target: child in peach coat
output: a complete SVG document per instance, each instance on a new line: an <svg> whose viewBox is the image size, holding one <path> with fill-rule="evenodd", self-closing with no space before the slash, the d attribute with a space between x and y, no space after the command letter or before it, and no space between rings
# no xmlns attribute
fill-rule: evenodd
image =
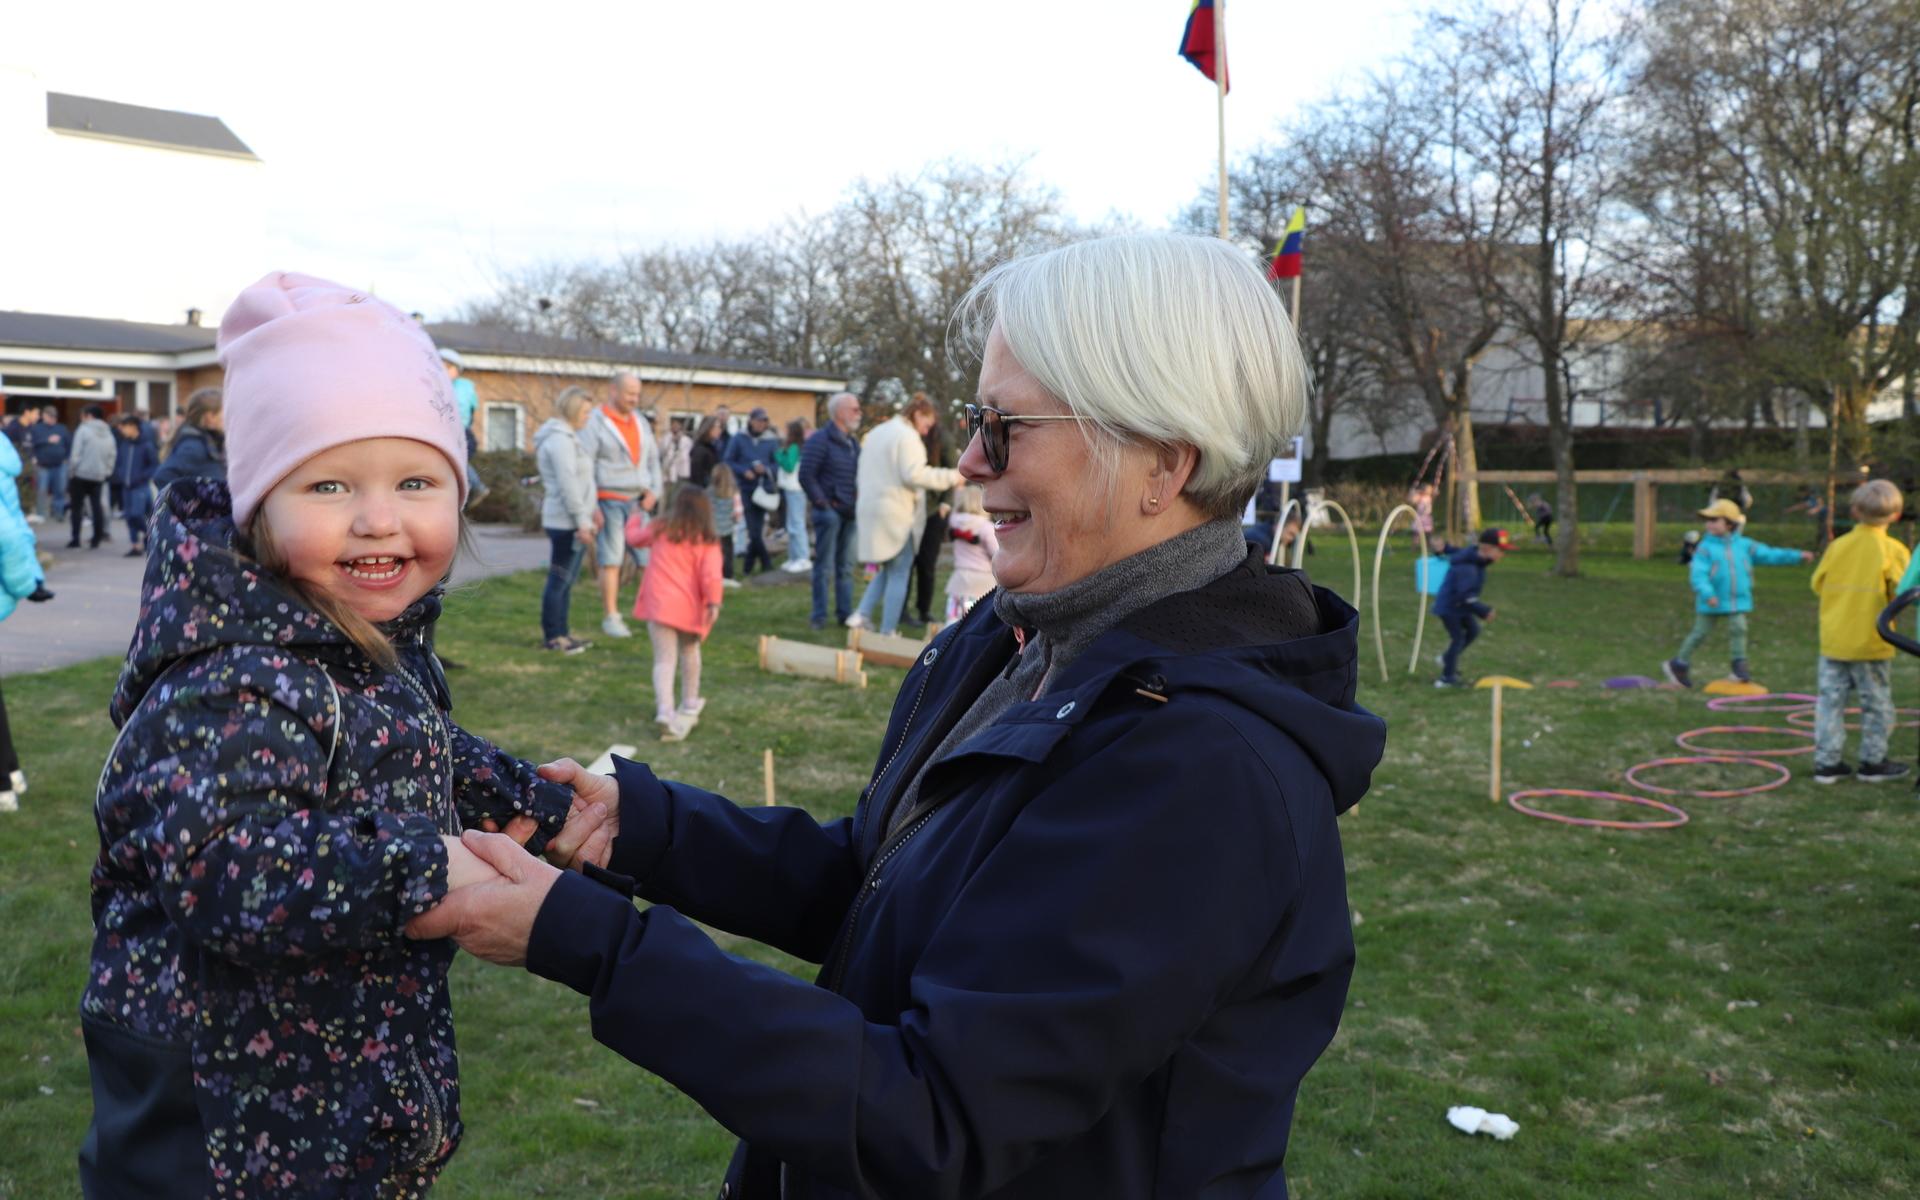
<svg viewBox="0 0 1920 1200"><path fill-rule="evenodd" d="M625 532L629 546L651 548L650 562L644 573L632 615L646 624L653 651L652 681L656 695L656 721L663 728L662 741L684 740L705 706L699 694L701 644L718 615L723 598L722 565L724 552L715 531L711 504L705 490L688 486L676 494L667 519L644 524L630 518ZM673 684L677 662L682 683L682 701L677 710L673 703Z"/></svg>

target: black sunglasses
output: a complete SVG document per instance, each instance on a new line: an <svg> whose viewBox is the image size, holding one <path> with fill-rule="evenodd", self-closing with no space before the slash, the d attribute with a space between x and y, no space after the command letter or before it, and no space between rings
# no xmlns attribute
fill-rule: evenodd
<svg viewBox="0 0 1920 1200"><path fill-rule="evenodd" d="M1007 469L1010 444L1011 424L1017 422L1082 421L1089 418L1076 414L1056 415L1013 415L985 405L964 405L968 426L969 439L979 438L989 467L997 473Z"/></svg>

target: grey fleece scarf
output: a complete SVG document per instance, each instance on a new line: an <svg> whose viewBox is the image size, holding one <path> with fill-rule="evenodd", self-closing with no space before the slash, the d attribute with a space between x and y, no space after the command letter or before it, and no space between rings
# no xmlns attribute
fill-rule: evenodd
<svg viewBox="0 0 1920 1200"><path fill-rule="evenodd" d="M988 685L924 763L893 810L892 826L915 805L927 767L987 726L1015 704L1045 695L1048 683L1102 635L1138 611L1166 597L1205 586L1239 566L1249 552L1238 520L1212 520L1049 593L994 592L995 611L1008 626L1028 631L1023 648L1008 670Z"/></svg>

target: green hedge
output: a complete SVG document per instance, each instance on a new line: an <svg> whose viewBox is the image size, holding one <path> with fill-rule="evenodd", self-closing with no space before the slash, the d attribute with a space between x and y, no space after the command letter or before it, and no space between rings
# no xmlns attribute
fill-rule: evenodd
<svg viewBox="0 0 1920 1200"><path fill-rule="evenodd" d="M537 462L533 455L518 451L489 451L476 454L471 461L489 491L483 498L469 507L467 513L469 520L480 523L516 525L530 531L539 530L543 491L538 476Z"/></svg>

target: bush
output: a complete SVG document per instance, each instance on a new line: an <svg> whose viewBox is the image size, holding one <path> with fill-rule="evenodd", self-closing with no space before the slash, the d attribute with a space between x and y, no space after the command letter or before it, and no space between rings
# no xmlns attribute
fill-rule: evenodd
<svg viewBox="0 0 1920 1200"><path fill-rule="evenodd" d="M481 500L471 505L467 511L468 520L479 523L512 524L531 532L541 529L540 512L544 497L534 456L520 451L490 451L477 454L472 459L474 468L489 491Z"/></svg>

